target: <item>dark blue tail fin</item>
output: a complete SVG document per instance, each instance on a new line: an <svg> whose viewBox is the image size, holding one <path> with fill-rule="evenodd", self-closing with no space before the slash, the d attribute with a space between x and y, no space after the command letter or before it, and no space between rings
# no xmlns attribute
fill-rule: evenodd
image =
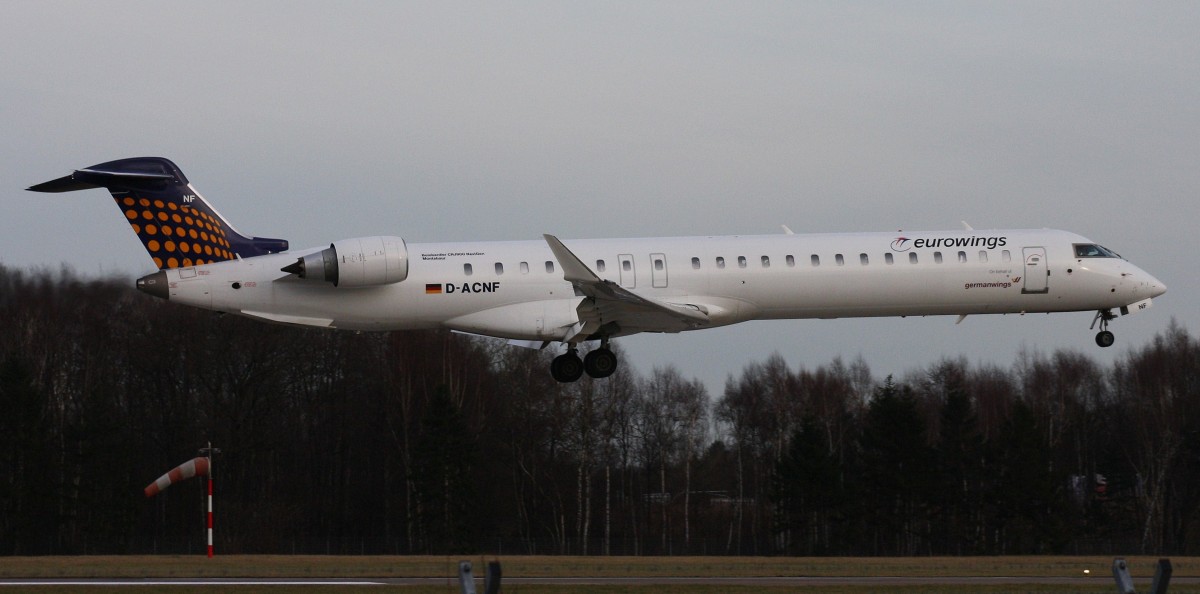
<svg viewBox="0 0 1200 594"><path fill-rule="evenodd" d="M141 157L112 161L77 170L73 174L30 187L29 191L46 192L64 192L102 187L108 189L157 266L162 269L196 265L285 251L289 248L287 240L242 236L196 191L173 161L159 157Z"/></svg>

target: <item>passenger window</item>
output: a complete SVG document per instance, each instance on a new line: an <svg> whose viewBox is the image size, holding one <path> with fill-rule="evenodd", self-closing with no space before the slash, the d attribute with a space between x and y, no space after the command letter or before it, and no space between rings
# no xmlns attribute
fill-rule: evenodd
<svg viewBox="0 0 1200 594"><path fill-rule="evenodd" d="M892 253L885 253L885 260L886 264L890 265L894 264L894 258Z"/></svg>
<svg viewBox="0 0 1200 594"><path fill-rule="evenodd" d="M739 268L745 268L747 265L747 261L746 257L742 256L738 256L738 264Z"/></svg>
<svg viewBox="0 0 1200 594"><path fill-rule="evenodd" d="M473 269L471 264L469 263L465 263L464 266L464 274L467 276L471 276L473 273Z"/></svg>
<svg viewBox="0 0 1200 594"><path fill-rule="evenodd" d="M816 267L820 265L820 259L818 255L814 254L810 258L812 266Z"/></svg>
<svg viewBox="0 0 1200 594"><path fill-rule="evenodd" d="M527 262L520 262L520 270L521 274L528 274L529 270L529 266Z"/></svg>
<svg viewBox="0 0 1200 594"><path fill-rule="evenodd" d="M662 259L657 259L657 257L654 261L654 266L655 270L660 271L662 271L664 267L664 264Z"/></svg>
<svg viewBox="0 0 1200 594"><path fill-rule="evenodd" d="M787 255L786 258L786 263L788 267L794 267L795 265L795 258L791 255Z"/></svg>
<svg viewBox="0 0 1200 594"><path fill-rule="evenodd" d="M770 266L770 262L769 257L765 255L761 257L761 263L763 268L769 268Z"/></svg>
<svg viewBox="0 0 1200 594"><path fill-rule="evenodd" d="M725 266L725 261L723 257L716 257L716 264L718 269L723 269Z"/></svg>
<svg viewBox="0 0 1200 594"><path fill-rule="evenodd" d="M979 261L982 263L986 263L988 260L988 255L986 251L981 249L978 253Z"/></svg>
<svg viewBox="0 0 1200 594"><path fill-rule="evenodd" d="M940 252L934 252L934 257L935 263L941 264L943 261L942 253Z"/></svg>
<svg viewBox="0 0 1200 594"><path fill-rule="evenodd" d="M835 256L835 260L837 265L840 266L844 265L844 258L842 254L836 254Z"/></svg>
<svg viewBox="0 0 1200 594"><path fill-rule="evenodd" d="M700 260L698 257L694 257L692 258L691 259L692 267L695 269L700 269Z"/></svg>
<svg viewBox="0 0 1200 594"><path fill-rule="evenodd" d="M868 255L865 253L860 253L860 263L863 265L868 265L869 263Z"/></svg>
<svg viewBox="0 0 1200 594"><path fill-rule="evenodd" d="M599 272L604 272L606 269L606 265L604 259L599 259L601 260L597 260L596 264L598 273Z"/></svg>
<svg viewBox="0 0 1200 594"><path fill-rule="evenodd" d="M966 263L967 261L967 256L965 252L966 251L959 251L958 254L958 261L961 263Z"/></svg>
<svg viewBox="0 0 1200 594"><path fill-rule="evenodd" d="M1009 250L1003 250L1002 253L1002 262L1007 263L1011 262L1011 254Z"/></svg>
<svg viewBox="0 0 1200 594"><path fill-rule="evenodd" d="M552 261L546 261L545 264L545 268L547 273L553 273L554 271L554 262Z"/></svg>
<svg viewBox="0 0 1200 594"><path fill-rule="evenodd" d="M909 252L909 260L911 264L917 264L918 262L918 257L917 253L913 252Z"/></svg>
<svg viewBox="0 0 1200 594"><path fill-rule="evenodd" d="M622 269L627 272L632 270L632 264L630 260L623 260L622 263Z"/></svg>
<svg viewBox="0 0 1200 594"><path fill-rule="evenodd" d="M496 263L495 264L495 271L496 275L503 275L504 271L503 264L498 262Z"/></svg>

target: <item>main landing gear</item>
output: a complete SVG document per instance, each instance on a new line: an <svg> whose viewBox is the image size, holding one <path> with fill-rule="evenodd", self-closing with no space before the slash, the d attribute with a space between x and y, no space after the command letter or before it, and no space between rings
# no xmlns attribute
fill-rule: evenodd
<svg viewBox="0 0 1200 594"><path fill-rule="evenodd" d="M568 352L553 359L551 366L551 373L555 380L565 383L577 381L586 372L590 377L598 379L610 376L616 371L618 365L616 356L607 346L606 339L600 347L591 351L581 360L574 345L568 346Z"/></svg>
<svg viewBox="0 0 1200 594"><path fill-rule="evenodd" d="M1117 317L1110 309L1098 310L1092 324L1091 328L1094 329L1099 321L1100 331L1096 336L1095 339L1097 345L1103 348L1111 347L1115 341L1114 334L1107 330L1108 323Z"/></svg>

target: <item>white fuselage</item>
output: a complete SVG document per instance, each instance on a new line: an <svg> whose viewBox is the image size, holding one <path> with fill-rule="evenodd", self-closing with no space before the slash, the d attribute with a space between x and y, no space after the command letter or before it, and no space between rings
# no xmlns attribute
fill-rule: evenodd
<svg viewBox="0 0 1200 594"><path fill-rule="evenodd" d="M696 307L708 315L707 327L760 319L979 314L1105 310L1141 302L1165 292L1165 287L1153 277L1120 257L1077 257L1073 245L1093 243L1077 234L1054 230L969 230L959 231L571 240L562 242L596 275L655 301ZM283 323L367 330L447 328L510 339L554 341L571 339L570 328L579 322L578 306L584 299L564 277L563 268L545 241L456 242L407 245L408 273L404 281L378 286L348 288L287 274L281 268L322 247L166 271L171 301ZM614 335L666 330L628 318Z"/></svg>

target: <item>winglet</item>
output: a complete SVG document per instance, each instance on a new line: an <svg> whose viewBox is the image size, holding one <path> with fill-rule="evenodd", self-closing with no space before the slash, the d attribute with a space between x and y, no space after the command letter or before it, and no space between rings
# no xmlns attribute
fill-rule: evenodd
<svg viewBox="0 0 1200 594"><path fill-rule="evenodd" d="M661 328L668 328L660 331L678 331L711 323L707 309L703 306L665 302L635 293L609 280L602 279L589 268L557 238L546 233L544 237L563 270L565 280L569 282L581 293L595 302L604 304L599 307L615 306L619 311L615 313L614 319L619 319L622 314L629 315L649 314L653 316L660 316ZM579 331L586 335L591 333L584 326ZM590 307L584 303L579 307Z"/></svg>
<svg viewBox="0 0 1200 594"><path fill-rule="evenodd" d="M548 234L543 235L563 270L565 280L574 283L598 283L602 280L576 256L555 236Z"/></svg>

